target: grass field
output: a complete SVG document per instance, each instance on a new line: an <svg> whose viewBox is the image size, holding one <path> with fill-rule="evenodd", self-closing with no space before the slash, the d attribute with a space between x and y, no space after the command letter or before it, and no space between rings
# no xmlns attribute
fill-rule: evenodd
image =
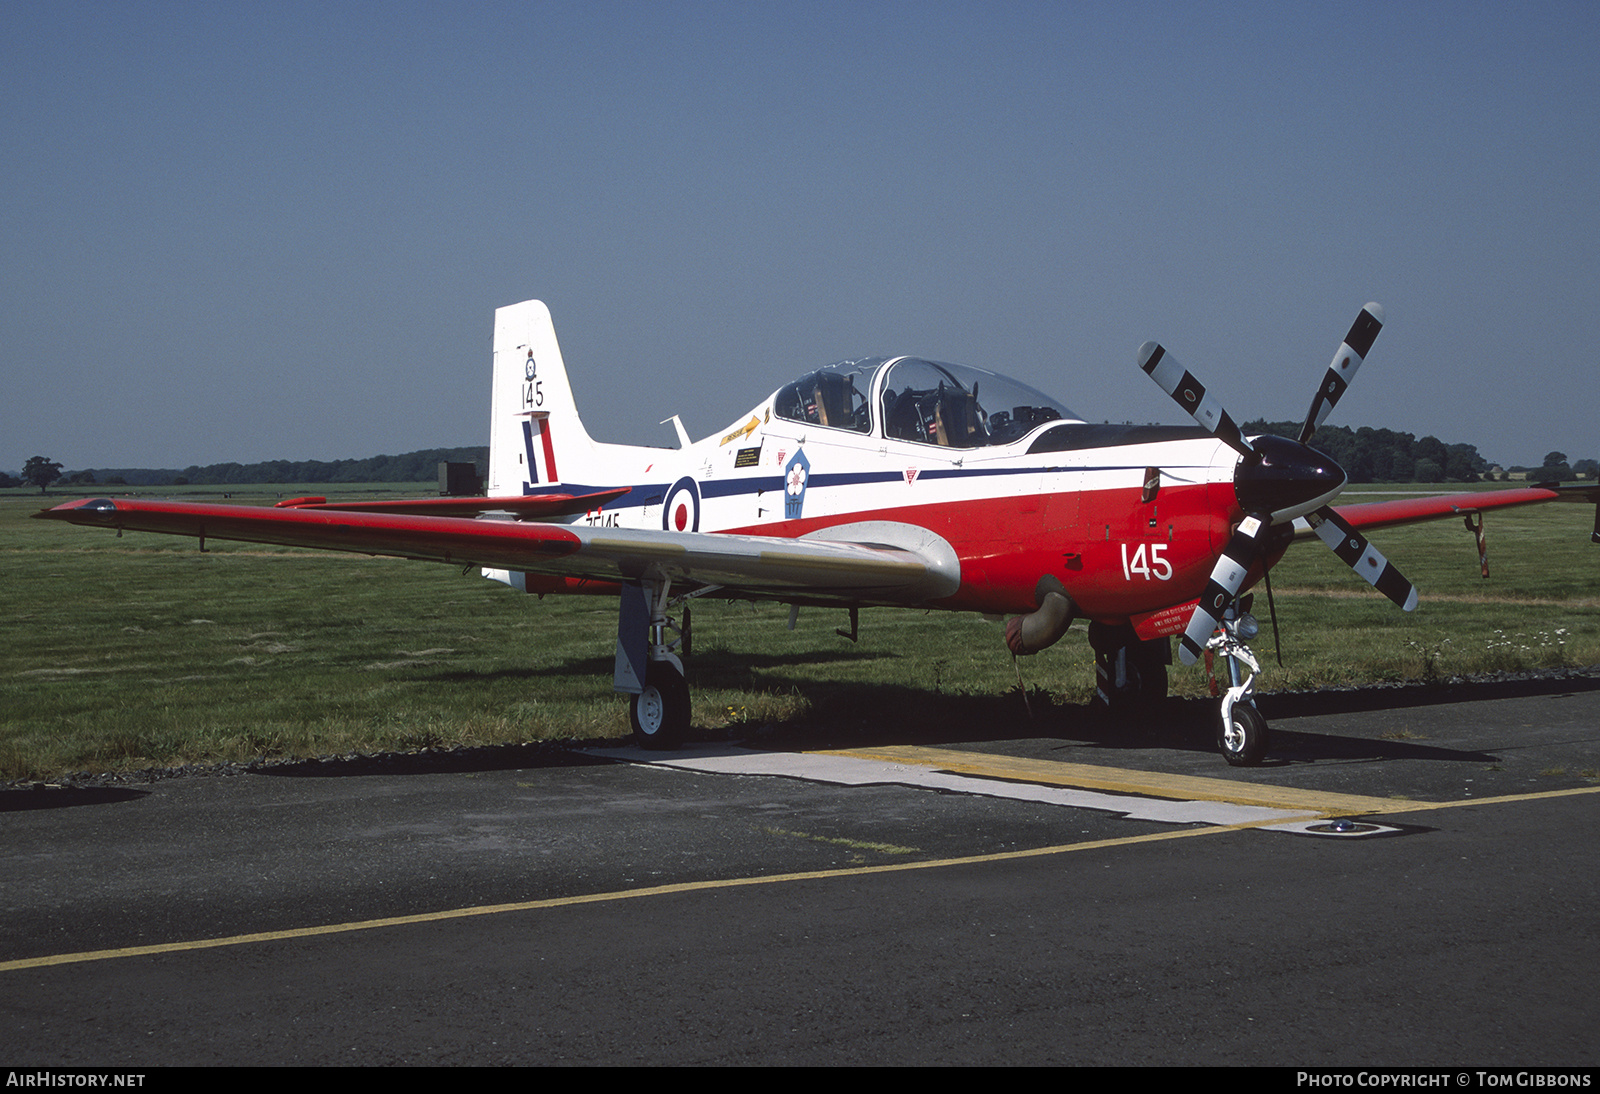
<svg viewBox="0 0 1600 1094"><path fill-rule="evenodd" d="M29 513L67 498L0 490L0 562L5 670L0 686L0 778L29 778L180 763L627 735L627 706L610 688L616 612L609 598L532 598L448 566L219 542L200 554L194 541L134 533L126 536L26 519ZM1586 505L1552 505L1487 515L1492 579L1480 578L1472 538L1457 521L1379 531L1374 541L1421 588L1421 607L1407 616L1360 582L1317 543L1298 544L1273 572L1287 669L1274 665L1264 599L1259 597L1264 691L1600 662L1600 548L1588 543L1594 515ZM905 733L1014 718L1021 733L1045 733L1089 698L1094 668L1081 623L1055 648L1018 662L1004 649L1000 626L970 615L879 609L862 612L860 641L854 645L834 633L848 622L844 610L805 609L791 633L784 605L701 602L694 608L694 721L706 733L762 725L874 724ZM417 484L339 486L337 497L425 493ZM230 487L235 497L331 493L329 486ZM1201 694L1200 671L1173 667L1174 693ZM220 487L168 491L215 500Z"/></svg>

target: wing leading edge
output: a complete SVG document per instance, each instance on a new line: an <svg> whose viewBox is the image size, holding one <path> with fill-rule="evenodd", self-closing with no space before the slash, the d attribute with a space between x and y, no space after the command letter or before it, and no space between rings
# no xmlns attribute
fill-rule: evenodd
<svg viewBox="0 0 1600 1094"><path fill-rule="evenodd" d="M1424 522L1493 509L1514 507L1555 501L1600 503L1600 486L1542 484L1532 487L1442 495L1412 497L1390 501L1360 503L1336 506L1335 511L1355 529L1370 529ZM1301 518L1294 522L1296 539L1316 535L1306 520Z"/></svg>
<svg viewBox="0 0 1600 1094"><path fill-rule="evenodd" d="M658 531L327 508L284 508L99 498L75 501L35 513L35 517L88 526L171 534L216 539L354 552L603 581L628 582L648 576L776 598L811 597L918 604L948 596L959 588L959 565L948 545L924 532L921 542L896 533L897 526L858 525L830 530L830 537L783 538Z"/></svg>

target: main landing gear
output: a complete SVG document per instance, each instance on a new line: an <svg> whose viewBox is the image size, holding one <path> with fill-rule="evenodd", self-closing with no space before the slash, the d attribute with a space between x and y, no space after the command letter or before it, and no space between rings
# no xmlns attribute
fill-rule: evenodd
<svg viewBox="0 0 1600 1094"><path fill-rule="evenodd" d="M1171 662L1171 641L1165 637L1142 642L1129 624L1113 625L1091 621L1088 630L1089 641L1095 657L1096 677L1095 701L1114 714L1146 709L1164 700L1168 693L1168 667Z"/></svg>
<svg viewBox="0 0 1600 1094"><path fill-rule="evenodd" d="M689 653L690 615L686 599L711 589L698 590L674 601L670 599L670 578L648 578L622 587L614 682L616 691L631 693L630 722L636 743L645 748L669 748L685 736L691 724L690 692L679 653ZM682 603L682 626L667 614L669 608Z"/></svg>

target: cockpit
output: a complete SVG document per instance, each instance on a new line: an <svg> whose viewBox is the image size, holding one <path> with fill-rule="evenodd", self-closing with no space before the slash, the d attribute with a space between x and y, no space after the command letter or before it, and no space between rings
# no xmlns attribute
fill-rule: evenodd
<svg viewBox="0 0 1600 1094"><path fill-rule="evenodd" d="M833 364L806 375L779 390L774 399L774 412L779 418L866 434L875 433L873 410L876 406L876 432L886 438L952 448L972 448L1010 444L1043 423L1056 420L1077 421L1079 417L1057 401L1023 384L987 370L908 357L892 358L875 357Z"/></svg>
<svg viewBox="0 0 1600 1094"><path fill-rule="evenodd" d="M774 398L774 412L779 418L867 434L872 430L869 398L872 380L884 360L880 358L854 362L841 362L810 373L781 389Z"/></svg>

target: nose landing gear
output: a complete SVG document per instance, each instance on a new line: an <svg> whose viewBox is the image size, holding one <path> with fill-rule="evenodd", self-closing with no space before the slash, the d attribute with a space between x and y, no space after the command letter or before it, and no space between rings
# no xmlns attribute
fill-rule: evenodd
<svg viewBox="0 0 1600 1094"><path fill-rule="evenodd" d="M1219 750L1231 766L1254 766L1260 763L1268 749L1269 735L1267 723L1254 704L1254 681L1261 668L1245 641L1257 634L1257 625L1253 616L1232 604L1225 612L1218 631L1206 645L1208 668L1218 656L1225 662L1229 685L1222 695L1217 740Z"/></svg>

